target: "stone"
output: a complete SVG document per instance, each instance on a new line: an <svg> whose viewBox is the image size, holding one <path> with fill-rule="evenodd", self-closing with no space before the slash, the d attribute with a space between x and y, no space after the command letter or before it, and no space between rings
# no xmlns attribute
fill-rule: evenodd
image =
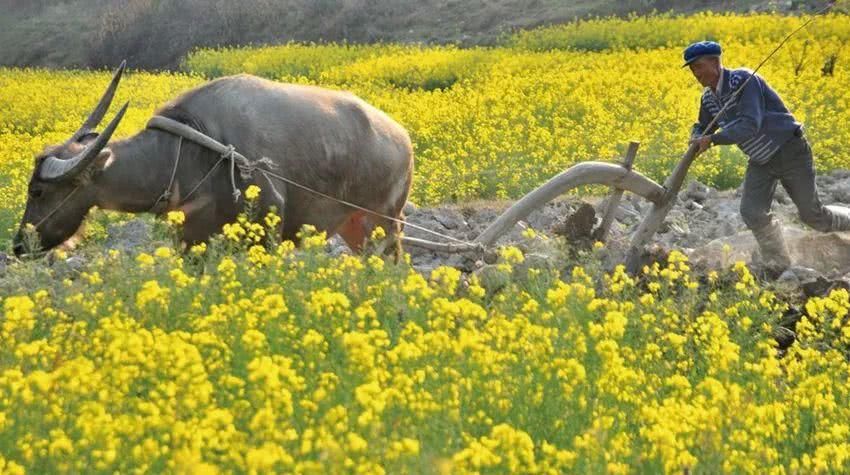
<svg viewBox="0 0 850 475"><path fill-rule="evenodd" d="M831 192L834 200L844 203L850 203L850 183L844 182L840 182L842 183L837 183L832 187Z"/></svg>
<svg viewBox="0 0 850 475"><path fill-rule="evenodd" d="M336 257L340 256L344 254L351 254L351 250L341 237L339 235L335 235L327 239L327 246L329 255Z"/></svg>
<svg viewBox="0 0 850 475"><path fill-rule="evenodd" d="M800 284L800 280L794 272L789 268L784 271L776 280L774 283L778 291L779 290L786 293L790 293L794 292L799 288Z"/></svg>
<svg viewBox="0 0 850 475"><path fill-rule="evenodd" d="M821 276L814 281L803 283L802 286L803 293L806 298L825 296L834 290L841 289L850 290L850 283L843 280L833 280L827 279Z"/></svg>
<svg viewBox="0 0 850 475"><path fill-rule="evenodd" d="M60 279L65 278L74 277L83 271L88 262L86 258L78 255L74 255L62 260L54 262L55 276Z"/></svg>
<svg viewBox="0 0 850 475"><path fill-rule="evenodd" d="M774 200L778 203L783 205L792 203L792 202L787 192L783 186L779 185L776 188L774 195Z"/></svg>
<svg viewBox="0 0 850 475"><path fill-rule="evenodd" d="M493 249L488 249L484 251L483 261L487 264L493 264L497 263L499 256L498 252Z"/></svg>
<svg viewBox="0 0 850 475"><path fill-rule="evenodd" d="M410 215L415 213L420 209L417 205L410 201L407 201L404 206L403 209L403 213L406 215Z"/></svg>
<svg viewBox="0 0 850 475"><path fill-rule="evenodd" d="M682 197L687 200L688 199L700 204L706 201L711 193L712 189L696 180L692 180L687 186L682 194Z"/></svg>
<svg viewBox="0 0 850 475"><path fill-rule="evenodd" d="M147 222L141 219L136 218L120 224L107 226L107 236L104 245L107 249L116 249L125 252L140 248L151 241L151 225Z"/></svg>
<svg viewBox="0 0 850 475"><path fill-rule="evenodd" d="M581 239L590 239L596 220L596 212L593 206L583 202L573 213L564 220L551 227L551 233L562 236L571 241Z"/></svg>
<svg viewBox="0 0 850 475"><path fill-rule="evenodd" d="M510 281L510 277L507 273L500 270L497 265L489 264L474 271L474 275L478 278L479 282L488 292L493 293L505 287Z"/></svg>
<svg viewBox="0 0 850 475"><path fill-rule="evenodd" d="M850 232L842 232L822 233L814 231L805 231L798 229L795 233L791 234L786 226L786 239L794 263L798 265L804 265L824 274L833 274L842 270L850 269Z"/></svg>
<svg viewBox="0 0 850 475"><path fill-rule="evenodd" d="M777 343L777 348L780 350L784 350L790 347L796 340L796 333L789 329L781 326L773 327L772 334L773 337Z"/></svg>
<svg viewBox="0 0 850 475"><path fill-rule="evenodd" d="M632 223L637 221L641 217L640 214L631 203L622 201L620 205L615 212L615 220L624 223Z"/></svg>
<svg viewBox="0 0 850 475"><path fill-rule="evenodd" d="M793 265L784 272L789 272L793 273L799 282L803 283L804 282L814 281L815 280L822 276L822 274L816 270L811 268L798 265Z"/></svg>
<svg viewBox="0 0 850 475"><path fill-rule="evenodd" d="M690 210L695 211L701 210L705 207L698 202L693 200L690 200L685 203L685 207Z"/></svg>
<svg viewBox="0 0 850 475"><path fill-rule="evenodd" d="M457 213L446 210L443 210L434 214L434 219L447 229L452 230L467 226L466 221Z"/></svg>
<svg viewBox="0 0 850 475"><path fill-rule="evenodd" d="M811 273L805 269L821 274L840 275L842 270L850 270L850 232L823 233L807 230L794 226L783 226L783 233L794 265L791 271L800 272L808 279L812 277ZM758 246L751 232L747 231L740 231L732 235L715 239L695 248L690 256L693 260L701 262L710 268L726 268L738 260L753 263L753 254L757 255Z"/></svg>
<svg viewBox="0 0 850 475"><path fill-rule="evenodd" d="M523 262L514 266L514 274L520 278L526 277L530 269L550 270L556 268L555 259L548 255L535 253L529 253L524 256L525 258Z"/></svg>

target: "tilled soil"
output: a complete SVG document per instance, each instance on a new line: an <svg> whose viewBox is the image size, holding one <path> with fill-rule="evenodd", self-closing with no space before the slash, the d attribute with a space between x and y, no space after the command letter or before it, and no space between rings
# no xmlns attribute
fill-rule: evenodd
<svg viewBox="0 0 850 475"><path fill-rule="evenodd" d="M683 190L654 241L656 248L682 250L696 263L704 268L721 268L739 260L758 265L760 259L755 241L741 219L739 212L741 189L719 191L692 180ZM783 188L778 185L773 205L773 216L782 223L794 264L779 280L790 285L797 285L823 277L829 279L850 278L850 232L822 233L808 227L800 221L795 206ZM560 235L577 246L593 243L592 230L601 220L606 198L581 199L567 196L549 203L518 223L513 230L499 240L499 244L528 242L521 234L528 227L550 236ZM431 230L463 240L472 241L509 206L510 202L479 202L470 204L419 208L409 202L406 212L408 221ZM612 266L620 262L632 232L650 208L650 203L627 193L622 199L606 242L608 265ZM484 264L482 256L468 256L439 253L408 246L414 266L425 272L439 265L452 265L472 271ZM822 204L850 205L850 170L840 170L817 177L817 183ZM416 229L408 228L405 235L437 241L441 239ZM534 248L545 260L555 250L538 247Z"/></svg>

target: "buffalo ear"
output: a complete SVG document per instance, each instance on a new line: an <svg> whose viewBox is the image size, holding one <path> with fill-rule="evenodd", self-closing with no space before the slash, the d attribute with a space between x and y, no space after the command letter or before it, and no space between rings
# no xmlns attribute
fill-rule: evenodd
<svg viewBox="0 0 850 475"><path fill-rule="evenodd" d="M104 147L98 154L90 166L90 168L97 171L101 171L105 169L110 166L114 159L114 156L110 148Z"/></svg>
<svg viewBox="0 0 850 475"><path fill-rule="evenodd" d="M77 185L82 186L89 185L97 175L110 166L114 160L114 156L110 148L104 147L87 167L80 172L74 180Z"/></svg>
<svg viewBox="0 0 850 475"><path fill-rule="evenodd" d="M90 142L97 138L99 134L96 132L89 132L84 134L84 135L77 139L77 143L84 145L86 145Z"/></svg>

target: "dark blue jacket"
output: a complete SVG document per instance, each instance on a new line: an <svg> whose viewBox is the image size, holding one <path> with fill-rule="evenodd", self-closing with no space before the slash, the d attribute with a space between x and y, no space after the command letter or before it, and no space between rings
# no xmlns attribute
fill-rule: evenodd
<svg viewBox="0 0 850 475"><path fill-rule="evenodd" d="M711 130L713 143L722 145L735 143L746 154L751 162L762 164L768 161L802 125L796 121L774 89L771 88L761 76L756 73L718 120L719 130L717 125ZM698 122L693 126L692 134L694 138L705 133L705 128L733 93L752 75L752 71L744 68L731 70L723 67L717 93L706 87L702 95Z"/></svg>

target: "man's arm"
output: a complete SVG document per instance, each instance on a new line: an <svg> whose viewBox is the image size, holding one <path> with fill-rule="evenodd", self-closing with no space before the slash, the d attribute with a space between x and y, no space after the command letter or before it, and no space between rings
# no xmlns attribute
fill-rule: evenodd
<svg viewBox="0 0 850 475"><path fill-rule="evenodd" d="M764 104L761 86L757 80L754 79L749 81L742 92L738 100L739 118L726 124L720 131L712 134L712 142L716 144L723 145L745 142L754 136L761 127L764 114Z"/></svg>

